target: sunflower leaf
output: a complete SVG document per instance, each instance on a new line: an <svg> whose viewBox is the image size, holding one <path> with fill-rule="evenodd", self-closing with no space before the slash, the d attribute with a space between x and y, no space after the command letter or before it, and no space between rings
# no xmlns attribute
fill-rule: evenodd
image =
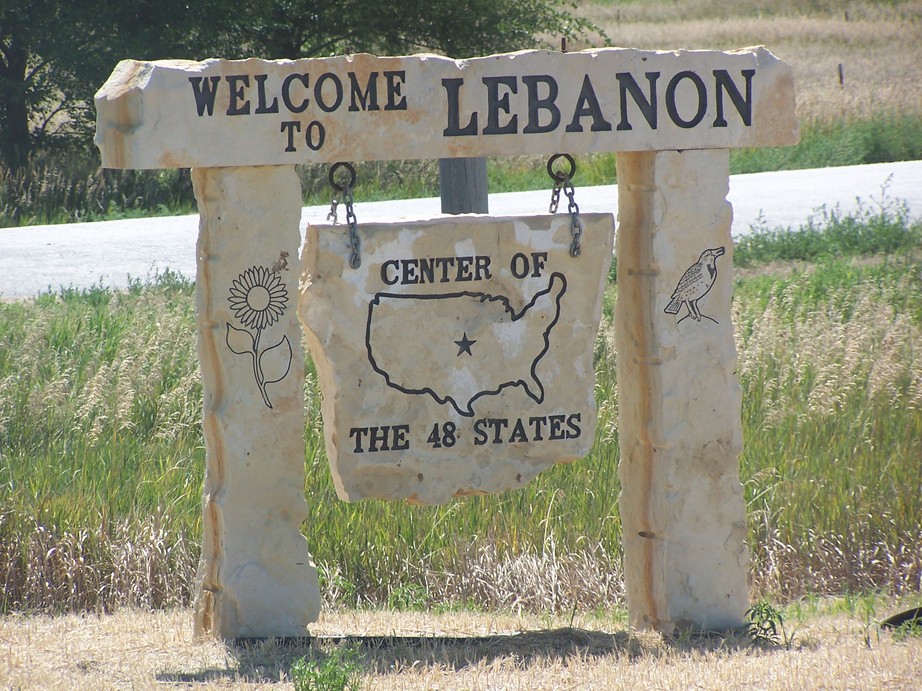
<svg viewBox="0 0 922 691"><path fill-rule="evenodd" d="M292 360L292 348L289 339L286 335L276 344L263 351L259 356L260 368L263 374L265 384L274 383L279 381L285 377L289 372Z"/></svg>
<svg viewBox="0 0 922 691"><path fill-rule="evenodd" d="M252 354L254 351L254 338L248 331L239 329L226 322L227 329L226 342L230 350L236 354Z"/></svg>

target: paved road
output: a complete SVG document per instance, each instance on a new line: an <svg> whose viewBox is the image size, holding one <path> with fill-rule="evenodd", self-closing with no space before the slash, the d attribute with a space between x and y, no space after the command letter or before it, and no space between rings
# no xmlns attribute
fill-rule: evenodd
<svg viewBox="0 0 922 691"><path fill-rule="evenodd" d="M0 229L0 298L31 296L44 290L65 287L85 288L96 284L117 287L125 286L129 276L142 279L168 268L194 278L198 216L188 216ZM906 201L913 219L922 217L922 161L861 166L763 173L731 176L729 198L734 208L733 236L745 235L761 216L770 228L798 227L821 206L849 211L856 209L859 199L869 206L880 202L886 185L886 199ZM355 209L359 222L388 218L429 217L440 214L439 198L363 203L359 200ZM549 191L490 194L490 212L499 215L546 214L550 195ZM576 199L582 211L617 211L617 186L577 187ZM308 222L324 222L329 206L314 206L302 210L302 233Z"/></svg>

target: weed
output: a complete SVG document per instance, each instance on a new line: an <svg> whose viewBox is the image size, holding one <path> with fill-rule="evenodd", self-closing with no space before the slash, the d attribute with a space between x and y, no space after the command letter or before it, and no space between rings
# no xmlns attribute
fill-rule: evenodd
<svg viewBox="0 0 922 691"><path fill-rule="evenodd" d="M428 599L428 594L423 586L415 583L406 583L393 588L388 596L387 605L389 609L400 611L421 611L426 609Z"/></svg>
<svg viewBox="0 0 922 691"><path fill-rule="evenodd" d="M319 586L326 594L330 604L334 603L338 606L357 606L358 588L356 584L343 577L337 565L320 563L318 566Z"/></svg>
<svg viewBox="0 0 922 691"><path fill-rule="evenodd" d="M864 626L864 639L865 645L868 649L872 649L871 634L872 630L876 633L876 640L879 644L879 629L875 622L876 611L874 605L874 598L868 597L864 599L864 610L863 614Z"/></svg>
<svg viewBox="0 0 922 691"><path fill-rule="evenodd" d="M922 243L922 221L912 220L905 202L888 196L886 182L878 198L870 201L858 199L856 211L844 213L837 207L830 209L821 207L813 212L805 224L797 228L769 228L761 215L749 234L737 238L734 249L734 263L743 268L774 261L787 262L809 262L836 257L853 257L880 254L905 254L918 249Z"/></svg>
<svg viewBox="0 0 922 691"><path fill-rule="evenodd" d="M868 164L922 158L922 120L916 115L895 116L883 114L871 119L859 121L839 120L831 122L809 123L803 130L799 144L788 147L772 147L732 150L730 157L730 174Z"/></svg>
<svg viewBox="0 0 922 691"><path fill-rule="evenodd" d="M362 672L359 651L354 648L333 648L329 653L319 658L308 656L297 659L292 665L290 671L292 680L297 691L357 691L360 687Z"/></svg>
<svg viewBox="0 0 922 691"><path fill-rule="evenodd" d="M784 619L782 611L764 599L749 608L745 614L747 620L745 628L747 635L757 644L777 645L783 642L788 646L788 642L784 634Z"/></svg>
<svg viewBox="0 0 922 691"><path fill-rule="evenodd" d="M68 151L55 155L41 151L20 170L14 172L0 168L0 227L52 223L62 223L185 213L194 212L195 204L188 169L148 171L117 171L100 169L94 153L77 151Z"/></svg>
<svg viewBox="0 0 922 691"><path fill-rule="evenodd" d="M895 640L899 641L903 641L910 639L922 638L922 619L912 619L903 623L894 629L892 633Z"/></svg>

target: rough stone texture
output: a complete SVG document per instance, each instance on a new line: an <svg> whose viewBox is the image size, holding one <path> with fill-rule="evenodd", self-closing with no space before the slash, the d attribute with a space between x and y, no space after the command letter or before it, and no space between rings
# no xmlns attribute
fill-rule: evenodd
<svg viewBox="0 0 922 691"><path fill-rule="evenodd" d="M761 47L729 52L707 51L664 52L614 48L568 53L529 51L457 61L438 56L380 57L364 54L292 61L244 60L121 62L97 94L97 137L104 168L174 168L418 158L449 158L543 153L718 148L788 145L797 142L792 69Z"/></svg>
<svg viewBox="0 0 922 691"><path fill-rule="evenodd" d="M309 512L303 494L305 453L303 396L304 362L296 310L298 275L295 260L300 240L300 185L293 166L193 170L193 183L201 214L196 289L198 336L204 394L204 424L206 463L203 504L204 538L195 611L195 633L223 638L306 635L307 625L319 616L318 578L299 528Z"/></svg>
<svg viewBox="0 0 922 691"><path fill-rule="evenodd" d="M737 471L742 442L740 415L741 391L735 375L736 357L730 308L733 279L730 228L732 210L726 198L729 182L729 158L727 150L622 154L618 156L619 218L617 249L619 292L616 309L622 492L619 505L623 526L625 579L632 625L671 632L677 627L724 629L742 624L748 604L745 506Z"/></svg>
<svg viewBox="0 0 922 691"><path fill-rule="evenodd" d="M346 501L374 497L430 504L445 502L453 495L502 491L522 486L554 462L574 460L586 454L594 442L596 418L592 356L601 310L601 299L611 258L614 228L611 214L583 214L582 255L571 257L570 215L511 218L463 216L412 222L359 224L361 267L351 269L348 231L342 226L310 226L303 252L302 294L299 312L320 380L326 444L337 492Z"/></svg>

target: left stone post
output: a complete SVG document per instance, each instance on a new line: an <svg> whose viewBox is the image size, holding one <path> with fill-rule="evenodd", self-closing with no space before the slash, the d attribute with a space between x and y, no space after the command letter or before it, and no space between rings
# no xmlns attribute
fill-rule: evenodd
<svg viewBox="0 0 922 691"><path fill-rule="evenodd" d="M304 493L304 360L297 311L298 272L295 268L300 242L301 191L294 165L192 169L193 184L200 214L197 260L196 300L198 342L204 394L203 426L207 454L203 498L203 539L195 606L195 634L223 638L303 636L319 614L319 591L317 573L300 528L308 513Z"/></svg>

